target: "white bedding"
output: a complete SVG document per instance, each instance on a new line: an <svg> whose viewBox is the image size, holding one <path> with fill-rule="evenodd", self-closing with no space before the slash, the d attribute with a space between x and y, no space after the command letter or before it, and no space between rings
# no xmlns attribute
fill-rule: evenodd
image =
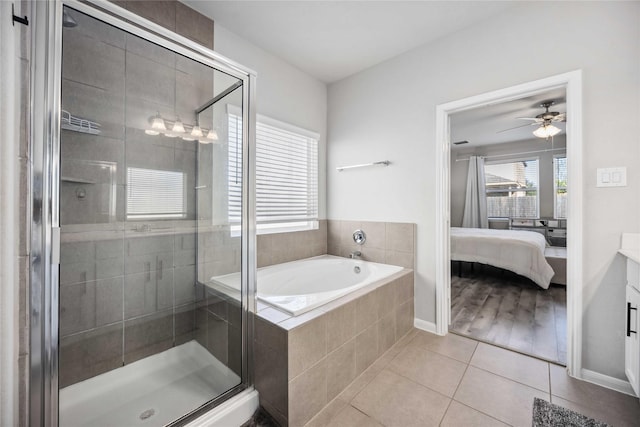
<svg viewBox="0 0 640 427"><path fill-rule="evenodd" d="M451 260L457 261L476 262L490 265L509 270L531 279L542 288L547 289L554 274L553 270L547 262L544 254L546 243L544 236L538 233L529 231L464 228L451 227Z"/></svg>

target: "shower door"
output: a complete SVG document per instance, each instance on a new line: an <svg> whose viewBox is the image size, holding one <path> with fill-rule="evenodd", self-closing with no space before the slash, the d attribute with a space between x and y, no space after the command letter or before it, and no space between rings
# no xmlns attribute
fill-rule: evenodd
<svg viewBox="0 0 640 427"><path fill-rule="evenodd" d="M59 224L59 265L52 265L51 286L58 290L45 301L54 317L47 332L51 348L41 348L41 353L52 358L50 377L53 395L42 395L44 424L67 426L92 425L164 425L187 419L246 388L251 382L248 361L249 307L254 303L248 287L251 264L247 183L243 176L248 164L250 74L201 48L185 49L188 43L157 27L151 30L167 37L159 37L77 2L56 3L52 13L60 44L53 49L61 55L58 69L49 64L60 94L50 111L60 119L58 128L51 132L52 234L54 241ZM113 6L107 7L134 23L138 18ZM217 281L216 277L234 277L234 285Z"/></svg>

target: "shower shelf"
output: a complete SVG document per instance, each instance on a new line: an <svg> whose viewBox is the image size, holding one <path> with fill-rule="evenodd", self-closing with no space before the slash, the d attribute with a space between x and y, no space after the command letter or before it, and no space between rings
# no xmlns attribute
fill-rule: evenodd
<svg viewBox="0 0 640 427"><path fill-rule="evenodd" d="M63 176L59 179L64 182L74 183L85 184L96 184L96 182L78 178L68 177Z"/></svg>
<svg viewBox="0 0 640 427"><path fill-rule="evenodd" d="M78 132L92 134L96 135L101 133L100 129L101 125L95 122L82 118L73 115L67 111L62 110L61 119L61 125L62 129L64 129Z"/></svg>

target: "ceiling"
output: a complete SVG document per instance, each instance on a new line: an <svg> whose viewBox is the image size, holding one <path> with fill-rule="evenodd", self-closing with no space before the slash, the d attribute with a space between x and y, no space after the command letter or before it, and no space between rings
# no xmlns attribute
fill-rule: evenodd
<svg viewBox="0 0 640 427"><path fill-rule="evenodd" d="M222 1L180 0L186 4L211 18L218 24L309 74L326 83L334 82L417 47L462 29L514 6L519 2L497 1L269 1Z"/></svg>
<svg viewBox="0 0 640 427"><path fill-rule="evenodd" d="M510 129L515 127L525 125L533 121L519 120L518 117L533 117L544 112L544 108L540 107L541 102L553 100L555 103L549 111L566 112L566 92L564 88L559 88L539 94L511 101L477 108L457 113L451 115L451 142L468 140L470 143L451 147L455 149L464 149L476 146L487 145L536 139L532 132L539 126L526 126L516 129ZM561 136L566 133L566 122L553 122L554 125L562 130Z"/></svg>

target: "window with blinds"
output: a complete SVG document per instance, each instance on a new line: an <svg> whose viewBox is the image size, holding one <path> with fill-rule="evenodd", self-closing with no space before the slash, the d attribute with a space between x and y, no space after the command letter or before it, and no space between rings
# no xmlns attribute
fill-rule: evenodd
<svg viewBox="0 0 640 427"><path fill-rule="evenodd" d="M493 162L485 165L485 178L487 201L487 211L488 217L517 218L539 218L538 193L539 183L538 170L538 159L525 160L502 162Z"/></svg>
<svg viewBox="0 0 640 427"><path fill-rule="evenodd" d="M256 216L258 233L290 231L317 227L318 213L318 135L278 121L258 116L256 127ZM239 224L241 219L241 201L242 117L236 114L229 113L228 122L229 133L228 164L229 200L229 220L231 224Z"/></svg>
<svg viewBox="0 0 640 427"><path fill-rule="evenodd" d="M127 219L147 219L180 218L186 217L186 178L184 172L127 167Z"/></svg>
<svg viewBox="0 0 640 427"><path fill-rule="evenodd" d="M553 160L554 172L554 218L559 219L567 219L567 160L565 155L561 156L555 156Z"/></svg>

